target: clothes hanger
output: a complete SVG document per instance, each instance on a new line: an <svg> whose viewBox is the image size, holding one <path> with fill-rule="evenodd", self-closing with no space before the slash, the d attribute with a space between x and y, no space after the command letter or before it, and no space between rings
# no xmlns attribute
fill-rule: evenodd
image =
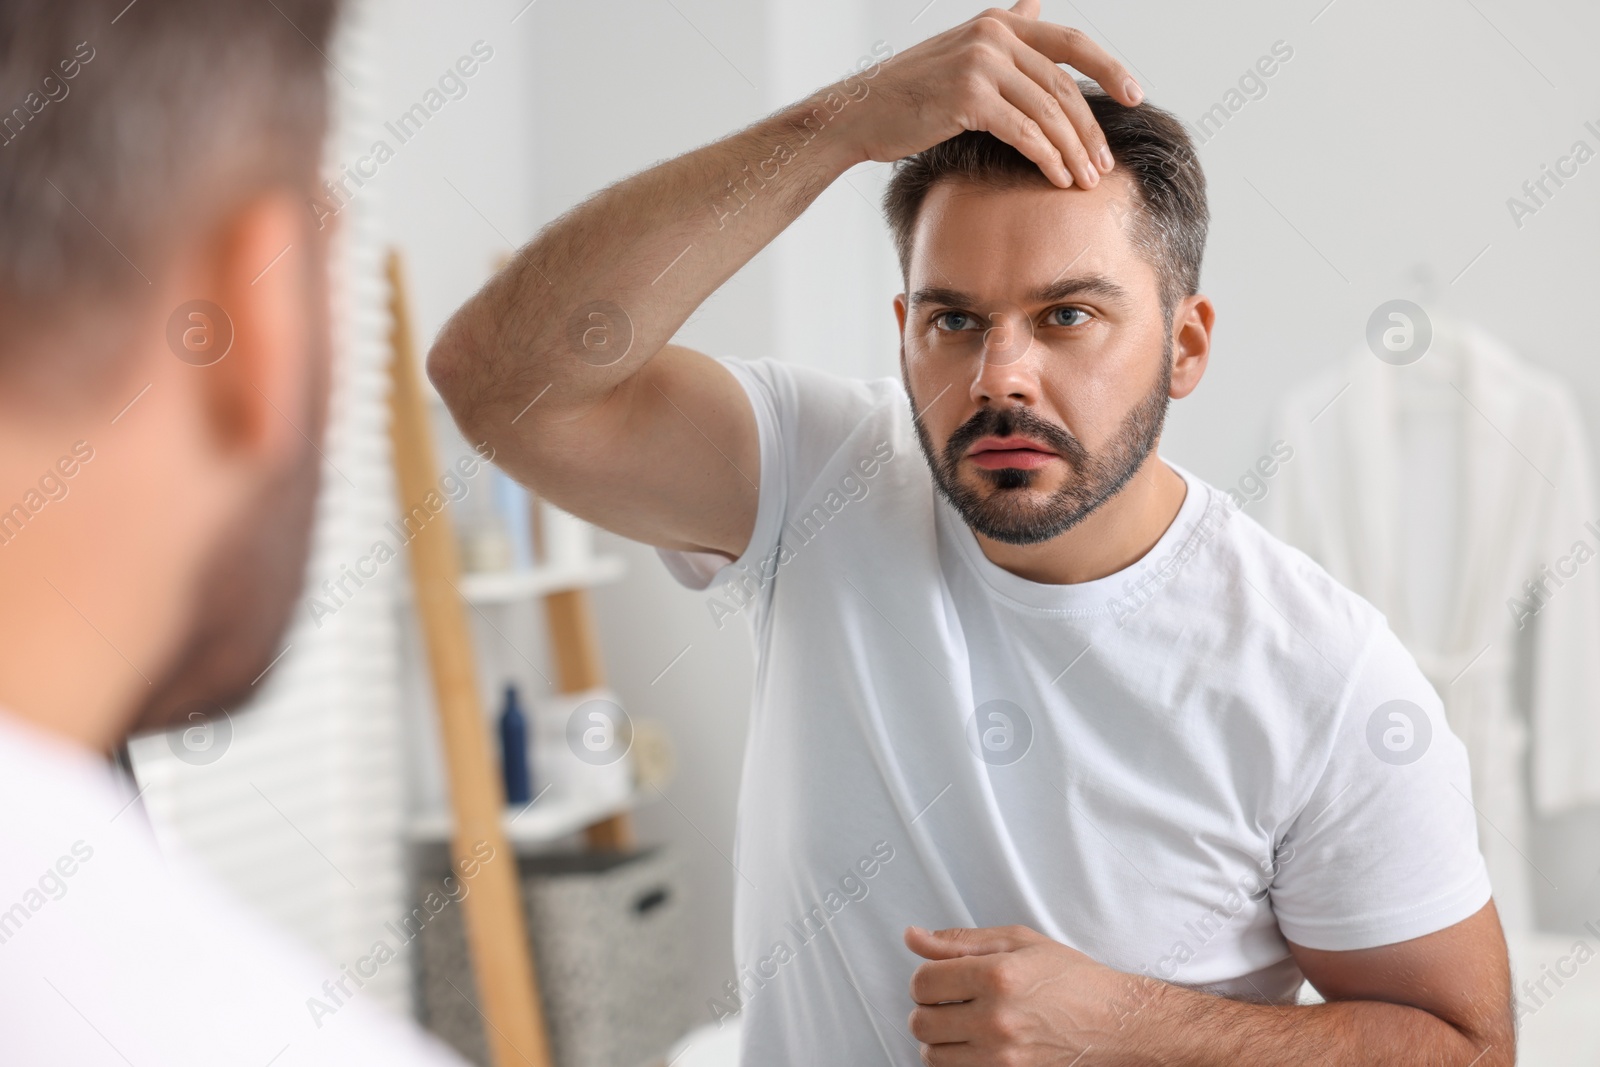
<svg viewBox="0 0 1600 1067"><path fill-rule="evenodd" d="M1455 337L1459 331L1454 319L1439 307L1443 293L1436 273L1430 264L1419 260L1410 271L1410 290L1415 301L1427 314L1432 329L1432 340L1428 352L1416 362L1398 368L1395 376L1396 394L1403 409L1435 411L1458 402L1460 398L1451 384L1461 373Z"/></svg>

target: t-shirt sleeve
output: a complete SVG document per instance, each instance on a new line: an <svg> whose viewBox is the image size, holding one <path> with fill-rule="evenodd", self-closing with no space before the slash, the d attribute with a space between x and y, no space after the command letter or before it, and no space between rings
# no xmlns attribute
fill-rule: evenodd
<svg viewBox="0 0 1600 1067"><path fill-rule="evenodd" d="M1440 699L1397 637L1380 622L1354 670L1326 764L1301 811L1285 835L1270 896L1282 933L1293 943L1318 950L1347 951L1397 943L1441 930L1473 915L1491 898L1488 875L1479 847L1466 750L1447 725Z"/></svg>
<svg viewBox="0 0 1600 1067"><path fill-rule="evenodd" d="M733 572L758 570L758 561L768 558L776 551L788 489L784 474L787 467L783 424L793 420L785 417L793 406L792 384L784 366L771 360L749 362L735 359L719 359L741 384L752 406L759 442L759 480L757 517L749 545L738 559L731 561L721 553L656 549L671 576L687 588L700 592L724 580Z"/></svg>

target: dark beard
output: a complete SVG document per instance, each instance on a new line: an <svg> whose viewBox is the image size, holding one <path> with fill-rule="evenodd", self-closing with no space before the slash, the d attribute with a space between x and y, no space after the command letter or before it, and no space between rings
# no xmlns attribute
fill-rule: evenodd
<svg viewBox="0 0 1600 1067"><path fill-rule="evenodd" d="M307 446L295 467L259 496L258 501L236 520L230 535L219 540L202 567L196 617L183 645L153 686L129 728L136 733L220 717L239 708L258 692L254 683L283 650L282 640L303 582L319 482L318 454Z"/></svg>
<svg viewBox="0 0 1600 1067"><path fill-rule="evenodd" d="M1073 528L1123 488L1154 449L1160 437L1169 400L1172 342L1168 329L1156 387L1130 411L1101 454L1091 455L1073 435L1024 407L982 408L952 433L941 455L936 454L921 418L914 420L921 448L938 489L973 530L993 540L1016 546L1043 543ZM977 471L993 488L987 496L957 480L961 461L972 444L986 436L1007 436L1013 433L1031 437L1057 452L1072 469L1063 485L1043 503L1027 504L1017 494L1037 481L1037 470L1010 468Z"/></svg>

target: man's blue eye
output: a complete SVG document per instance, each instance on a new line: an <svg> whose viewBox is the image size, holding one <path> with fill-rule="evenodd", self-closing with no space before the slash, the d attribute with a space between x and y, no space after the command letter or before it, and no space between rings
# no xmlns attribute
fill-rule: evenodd
<svg viewBox="0 0 1600 1067"><path fill-rule="evenodd" d="M964 313L952 311L942 313L936 317L935 324L948 331L959 331L969 328L973 320L970 316Z"/></svg>
<svg viewBox="0 0 1600 1067"><path fill-rule="evenodd" d="M1051 324L1061 326L1077 326L1087 319L1088 315L1083 309L1065 307L1055 309L1050 312Z"/></svg>

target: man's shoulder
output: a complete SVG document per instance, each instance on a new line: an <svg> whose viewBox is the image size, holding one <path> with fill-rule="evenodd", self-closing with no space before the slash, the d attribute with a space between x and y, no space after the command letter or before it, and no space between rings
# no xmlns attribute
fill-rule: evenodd
<svg viewBox="0 0 1600 1067"><path fill-rule="evenodd" d="M774 405L774 413L787 432L803 427L824 433L829 426L854 427L866 418L892 419L907 408L908 402L902 383L894 377L858 378L770 358L752 359L727 358L720 360L740 381L747 391L756 390Z"/></svg>
<svg viewBox="0 0 1600 1067"><path fill-rule="evenodd" d="M1235 625L1255 627L1259 632L1280 643L1288 658L1319 663L1346 677L1366 654L1375 634L1388 626L1379 609L1338 581L1306 553L1278 538L1224 492L1187 473L1191 486L1207 494L1205 511L1191 536L1208 556L1213 579L1207 592L1218 598L1214 603Z"/></svg>
<svg viewBox="0 0 1600 1067"><path fill-rule="evenodd" d="M114 1035L133 1063L265 1062L279 1047L293 1043L298 1064L368 1062L443 1067L460 1062L411 1024L384 1011L375 994L335 1000L321 983L340 972L294 943L238 902L176 844L160 847L133 794L96 756L30 726L0 708L0 799L23 816L10 818L0 836L0 996L8 1008L5 1063L100 1063L104 1040L95 1029L61 1024L66 996L71 1008Z"/></svg>
<svg viewBox="0 0 1600 1067"><path fill-rule="evenodd" d="M0 851L0 870L17 863L27 867L33 858L24 862L20 854L32 843L54 847L65 826L106 822L132 799L132 792L119 784L103 760L65 738L44 729L0 706L0 801L10 812L28 812L28 817L8 821L4 837L6 848Z"/></svg>
<svg viewBox="0 0 1600 1067"><path fill-rule="evenodd" d="M874 458L879 462L917 450L909 405L902 385L897 378L860 379L771 359L723 361L745 387L754 408L764 447L772 447L782 466L780 472L791 497L790 506L800 505L819 481L832 482ZM896 464L901 477L917 477L911 468Z"/></svg>

